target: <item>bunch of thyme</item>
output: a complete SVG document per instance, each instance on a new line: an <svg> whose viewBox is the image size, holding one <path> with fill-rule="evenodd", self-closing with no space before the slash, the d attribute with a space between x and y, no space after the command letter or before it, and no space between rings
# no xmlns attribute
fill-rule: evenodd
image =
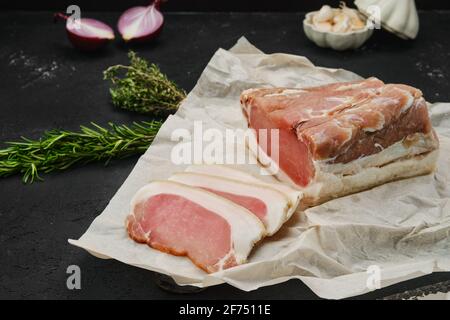
<svg viewBox="0 0 450 320"><path fill-rule="evenodd" d="M112 66L104 71L104 79L112 82L112 86L110 90L111 98L114 105L120 108L141 113L147 113L156 116L166 115L177 110L179 104L186 97L186 92L178 87L175 83L169 80L166 75L161 72L157 65L150 63L143 59L137 56L135 52L130 51L128 55L130 60L130 66L118 65Z"/></svg>
<svg viewBox="0 0 450 320"><path fill-rule="evenodd" d="M109 123L106 128L93 123L91 127L80 126L80 131L71 131L56 129L45 132L40 139L30 139L23 137L17 142L7 142L5 148L0 149L0 177L21 174L24 183L31 183L37 180L42 180L39 174L66 169L76 164L84 164L96 161L102 161L106 164L113 159L122 158L136 154L144 153L153 140L162 124L162 121L155 120L146 122L134 123L130 126ZM129 52L130 66L118 65L112 66L104 71L104 78L112 81L113 86L110 91L113 104L121 108L137 112L147 113L154 117L160 118L177 110L179 104L186 96L185 91L179 88L163 74L155 64L151 64L138 56L133 52Z"/></svg>

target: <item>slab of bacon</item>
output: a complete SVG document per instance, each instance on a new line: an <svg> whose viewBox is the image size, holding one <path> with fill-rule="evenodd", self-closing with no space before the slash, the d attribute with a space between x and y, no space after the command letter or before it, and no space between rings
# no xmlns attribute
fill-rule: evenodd
<svg viewBox="0 0 450 320"><path fill-rule="evenodd" d="M338 83L317 87L297 89L278 88L245 90L241 96L241 104L250 128L254 129L256 139L259 145L258 156L262 163L275 164L278 178L302 189L304 193L303 204L314 205L330 199L369 188L390 181L431 172L434 168L437 157L438 141L430 122L427 106L420 90L406 85L396 84L385 84L374 77L361 81ZM277 155L271 149L273 145L268 129L277 129L279 137Z"/></svg>

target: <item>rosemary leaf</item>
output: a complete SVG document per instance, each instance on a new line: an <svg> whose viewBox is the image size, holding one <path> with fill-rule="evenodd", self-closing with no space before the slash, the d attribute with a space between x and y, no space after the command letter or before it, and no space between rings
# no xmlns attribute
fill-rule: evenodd
<svg viewBox="0 0 450 320"><path fill-rule="evenodd" d="M80 131L74 132L57 129L45 132L39 140L35 140L22 137L22 141L14 142L7 142L7 147L0 150L0 177L16 174L22 174L22 180L26 183L31 183L37 180L42 180L39 174L66 169L76 164L83 164L95 161L104 161L106 165L111 159L122 158L145 152L155 137L161 125L160 121L134 123L132 126L110 124L106 128L93 123L91 127L80 126Z"/></svg>
<svg viewBox="0 0 450 320"><path fill-rule="evenodd" d="M114 105L120 108L141 113L148 113L154 116L166 115L175 112L180 103L186 96L186 92L180 88L173 82L168 79L166 75L161 72L157 65L150 63L143 59L137 56L135 52L130 51L128 55L130 62L130 66L118 65L112 66L104 71L104 80L111 80L112 86L110 89L111 98Z"/></svg>

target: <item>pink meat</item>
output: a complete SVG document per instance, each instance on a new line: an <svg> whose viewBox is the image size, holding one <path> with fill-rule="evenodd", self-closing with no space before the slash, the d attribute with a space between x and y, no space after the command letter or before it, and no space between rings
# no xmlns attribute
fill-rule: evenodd
<svg viewBox="0 0 450 320"><path fill-rule="evenodd" d="M255 129L256 131L257 142L260 143L260 139L265 135L266 143L260 144L261 149L269 156L272 156L271 143L272 145L270 130L265 132L258 129L275 129L279 130L279 160L278 164L282 171L288 175L297 185L306 185L314 174L315 171L311 157L307 148L306 144L298 140L295 133L292 129L284 128L278 128L267 116L262 110L256 108L251 110L251 127ZM297 164L299 163L303 164L300 166Z"/></svg>
<svg viewBox="0 0 450 320"><path fill-rule="evenodd" d="M279 129L280 135L278 166L297 185L306 187L315 177L314 160L324 160L330 163L345 163L380 151L380 147L385 148L415 133L428 133L432 130L426 104L419 90L406 85L386 84L375 78L370 78L365 80L327 85L318 87L297 89L276 88L272 89L258 89L245 92L241 95L241 102L250 127L256 130L257 136L265 129ZM268 155L273 157L270 147L260 146Z"/></svg>
<svg viewBox="0 0 450 320"><path fill-rule="evenodd" d="M319 118L326 117L358 103L366 99L376 95L376 90L383 86L383 82L375 78L370 78L364 81L359 81L333 84L317 87L301 89L300 93L296 94L280 95L275 95L282 93L284 89L260 89L266 94L262 95L259 92L246 97L241 97L241 103L250 105L251 109L250 113L255 110L254 106L266 114L277 128L293 128L300 124Z"/></svg>
<svg viewBox="0 0 450 320"><path fill-rule="evenodd" d="M410 97L396 87L392 86L385 86L377 96L362 103L356 107L350 108L333 116L322 120L319 124L302 126L296 128L298 139L307 143L314 159L331 159L329 163L346 163L352 160L379 152L381 147L385 148L413 133L428 133L431 129L431 124L428 118L428 111L425 101L421 98L415 100L410 107L404 110Z"/></svg>
<svg viewBox="0 0 450 320"><path fill-rule="evenodd" d="M187 256L199 267L208 272L217 271L216 264L231 251L230 225L225 219L211 211L183 197L170 194L159 194L149 198L144 202L137 205L134 210L134 215L128 216L127 227L130 237L139 243L146 243L151 247L174 255ZM223 268L228 268L236 265L235 257L231 254L224 264Z"/></svg>
<svg viewBox="0 0 450 320"><path fill-rule="evenodd" d="M265 203L259 199L254 197L244 196L232 193L233 192L225 192L216 190L209 188L202 188L208 191L212 192L237 204L247 209L257 216L260 220L264 221L267 213L267 207Z"/></svg>

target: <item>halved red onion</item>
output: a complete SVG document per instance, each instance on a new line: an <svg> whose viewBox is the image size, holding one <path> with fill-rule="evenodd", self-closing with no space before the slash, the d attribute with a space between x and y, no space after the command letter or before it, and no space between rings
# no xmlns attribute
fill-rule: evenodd
<svg viewBox="0 0 450 320"><path fill-rule="evenodd" d="M92 51L102 47L115 38L113 29L104 23L95 19L85 18L81 18L77 20L71 18L61 13L55 14L55 19L61 19L66 21L66 30L70 41L76 48L87 51Z"/></svg>
<svg viewBox="0 0 450 320"><path fill-rule="evenodd" d="M164 21L163 14L159 11L161 0L155 0L152 4L146 7L140 6L131 8L127 10L120 16L117 27L124 40L127 41L140 42L149 40L154 38L161 32Z"/></svg>

